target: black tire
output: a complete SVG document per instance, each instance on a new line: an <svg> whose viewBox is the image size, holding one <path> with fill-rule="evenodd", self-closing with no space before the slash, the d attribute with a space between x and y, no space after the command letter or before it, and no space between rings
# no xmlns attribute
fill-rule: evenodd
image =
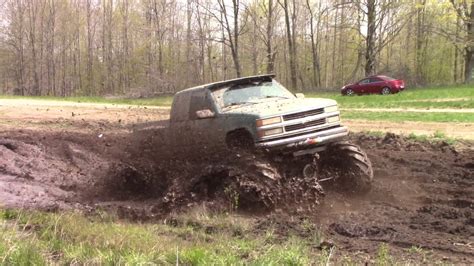
<svg viewBox="0 0 474 266"><path fill-rule="evenodd" d="M391 89L388 87L383 87L381 91L381 94L384 95L388 95L392 93Z"/></svg>
<svg viewBox="0 0 474 266"><path fill-rule="evenodd" d="M252 151L254 148L254 141L252 137L248 131L244 130L237 130L227 134L226 139L226 144L229 149L234 150L241 150Z"/></svg>
<svg viewBox="0 0 474 266"><path fill-rule="evenodd" d="M348 96L352 96L356 93L350 88L346 90L345 94Z"/></svg>
<svg viewBox="0 0 474 266"><path fill-rule="evenodd" d="M373 180L373 170L372 165L367 155L360 147L345 141L343 142L338 142L328 145L327 150L322 154L322 169L333 173L330 174L335 174L335 178L334 183L337 188L341 188L345 191L356 193L365 193L370 191Z"/></svg>

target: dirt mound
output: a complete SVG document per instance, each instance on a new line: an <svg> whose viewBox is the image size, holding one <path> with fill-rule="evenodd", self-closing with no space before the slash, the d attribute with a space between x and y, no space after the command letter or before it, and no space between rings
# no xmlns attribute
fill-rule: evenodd
<svg viewBox="0 0 474 266"><path fill-rule="evenodd" d="M146 130L128 134L101 134L97 135L33 132L35 131L5 132L0 144L0 180L3 184L0 199L4 206L47 209L83 208L87 209L102 208L115 210L123 216L138 217L147 219L192 207L196 204L204 203L215 209L237 209L249 212L263 212L279 209L293 210L297 203L299 212L313 209L318 205L322 190L316 179L302 179L290 173L282 173L278 168L276 163L261 155L228 151L217 151L204 154L172 150L168 147L162 130Z"/></svg>
<svg viewBox="0 0 474 266"><path fill-rule="evenodd" d="M306 234L307 226L292 217L304 217L318 225L341 252L353 253L357 251L376 252L382 242L398 248L392 252L403 254L412 247L435 251L434 256L440 259L449 258L450 262L466 263L473 262L474 216L474 151L471 143L459 149L442 142L417 142L392 134L381 137L353 134L349 139L367 152L374 168L374 182L370 193L363 195L349 195L338 190L327 189L323 200L321 188L316 181L297 178L293 171L281 171L289 165L262 156L243 153L212 153L206 156L190 149L176 153L162 141L166 138L160 130L148 130L129 134L102 134L54 133L39 131L12 131L0 133L0 202L3 206L53 210L74 208L93 212L100 209L116 212L119 217L138 220L155 219L203 204L210 209L239 209L258 216L261 221L255 230L264 230L269 227L288 228L299 234ZM265 215L269 212L273 222L269 224Z"/></svg>
<svg viewBox="0 0 474 266"><path fill-rule="evenodd" d="M103 159L101 155L84 145L81 136L74 136L74 140L65 135L61 136L37 134L20 131L0 139L0 203L5 206L18 206L27 208L31 207L50 210L70 208L75 207L77 192L88 188L94 185L95 176L101 176L108 165L108 161Z"/></svg>

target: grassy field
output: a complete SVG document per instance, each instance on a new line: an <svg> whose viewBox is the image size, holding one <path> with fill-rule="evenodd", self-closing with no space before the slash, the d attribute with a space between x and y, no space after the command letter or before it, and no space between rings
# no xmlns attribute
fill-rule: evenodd
<svg viewBox="0 0 474 266"><path fill-rule="evenodd" d="M196 211L179 216L175 219L170 219L165 223L134 223L120 220L106 215L86 216L76 213L44 213L33 211L0 210L0 264L5 265L91 264L122 265L150 264L219 265L242 265L246 264L259 265L326 265L330 261L352 265L357 258L339 254L331 257L333 250L329 248L321 248L321 243L325 239L311 223L303 221L300 226L314 232L308 237L279 235L271 226L262 231L252 229L256 221L245 217L223 214L211 216L205 212ZM380 265L395 263L388 245L381 244L378 252L370 260ZM418 256L427 256L421 249L414 247L406 249L407 254ZM423 257L416 260L421 261L427 259ZM405 259L397 259L398 263Z"/></svg>
<svg viewBox="0 0 474 266"><path fill-rule="evenodd" d="M474 113L442 113L444 112L437 113L415 112L374 112L354 111L350 111L344 110L340 112L343 119L355 120L354 119L374 120L379 121L388 121L399 122L408 121L431 122L455 122L474 123Z"/></svg>
<svg viewBox="0 0 474 266"><path fill-rule="evenodd" d="M338 101L338 102L342 108L422 108L426 109L431 108L474 108L474 85L469 86L463 86L441 87L408 89L400 93L386 96L378 95L368 95L348 97L335 93L309 93L307 97L317 97L330 98Z"/></svg>
<svg viewBox="0 0 474 266"><path fill-rule="evenodd" d="M307 97L318 97L336 99L342 108L474 108L474 86L453 86L451 87L418 88L414 89L409 88L401 93L386 96L376 95L368 95L348 97L340 95L338 92L329 92L319 93L311 92L306 94ZM39 96L7 96L3 95L0 99L38 99L79 102L98 103L126 104L135 105L164 106L170 106L172 101L172 96L165 96L154 98L131 99L96 97L61 97Z"/></svg>
<svg viewBox="0 0 474 266"><path fill-rule="evenodd" d="M474 113L454 113L440 112L436 113L416 112L366 112L359 110L349 110L355 108L359 109L368 108L395 108L426 109L441 109L446 108L463 110L467 108L471 109L474 108L474 86L450 86L452 87L421 88L413 89L409 88L401 93L386 96L378 95L353 96L353 97L342 96L336 92L314 93L307 93L307 97L315 97L330 98L338 101L340 108L344 109L342 113L343 118L354 120L358 119L384 121L395 121L446 122L461 122L474 123ZM156 98L136 99L107 98L101 97L50 97L46 96L34 97L10 96L0 96L0 99L36 99L92 103L126 104L130 105L153 106L170 106L172 102L172 96L165 96Z"/></svg>

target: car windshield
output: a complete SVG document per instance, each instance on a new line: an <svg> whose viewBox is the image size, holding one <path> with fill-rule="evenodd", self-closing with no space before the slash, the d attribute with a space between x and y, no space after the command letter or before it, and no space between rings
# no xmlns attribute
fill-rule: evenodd
<svg viewBox="0 0 474 266"><path fill-rule="evenodd" d="M213 91L213 96L221 108L225 109L234 106L239 106L259 103L271 99L279 98L282 99L290 99L295 98L295 96L275 80L270 81L262 81L239 84L228 86Z"/></svg>

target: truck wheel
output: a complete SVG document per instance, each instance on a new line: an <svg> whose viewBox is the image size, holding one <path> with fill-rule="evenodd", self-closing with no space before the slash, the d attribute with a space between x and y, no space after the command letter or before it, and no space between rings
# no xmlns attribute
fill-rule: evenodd
<svg viewBox="0 0 474 266"><path fill-rule="evenodd" d="M226 144L229 149L235 149L252 150L254 146L254 142L252 137L248 131L244 130L237 130L227 134L226 139Z"/></svg>
<svg viewBox="0 0 474 266"><path fill-rule="evenodd" d="M335 143L329 144L325 152L321 156L323 169L335 173L335 179L334 181L337 188L341 188L346 191L350 192L361 193L368 192L371 187L373 179L373 170L372 165L367 155L360 147L349 142L337 142Z"/></svg>

